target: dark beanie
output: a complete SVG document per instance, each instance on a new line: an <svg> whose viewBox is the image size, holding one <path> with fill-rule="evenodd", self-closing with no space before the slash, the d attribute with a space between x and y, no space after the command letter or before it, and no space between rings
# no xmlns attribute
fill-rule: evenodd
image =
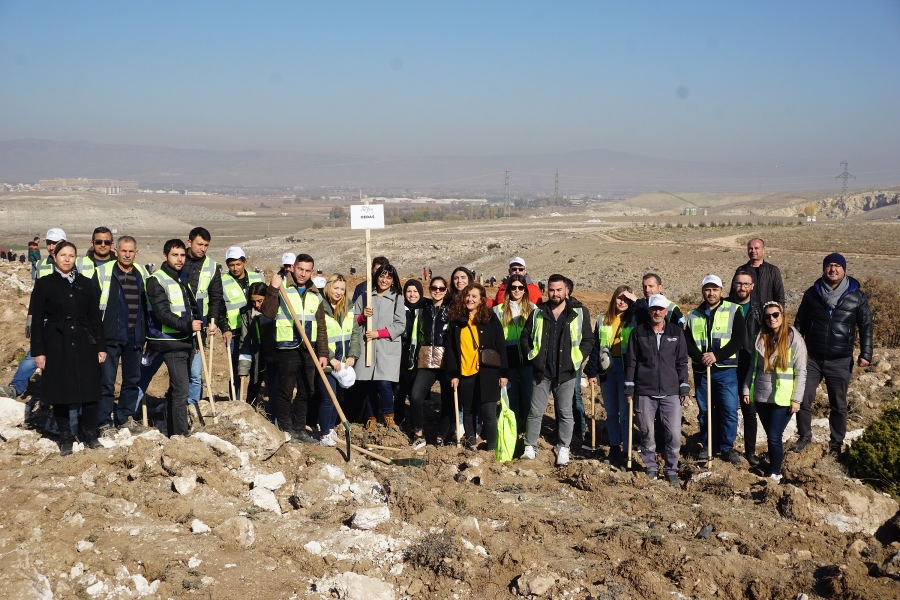
<svg viewBox="0 0 900 600"><path fill-rule="evenodd" d="M842 269L846 271L846 260L844 256L839 253L831 253L824 258L823 263L823 268L832 263L840 265Z"/></svg>

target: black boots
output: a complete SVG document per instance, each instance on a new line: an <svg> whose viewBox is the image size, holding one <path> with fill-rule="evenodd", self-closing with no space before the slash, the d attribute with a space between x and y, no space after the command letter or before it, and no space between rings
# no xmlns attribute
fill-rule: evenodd
<svg viewBox="0 0 900 600"><path fill-rule="evenodd" d="M73 450L74 437L71 432L68 428L60 433L59 443L60 449L60 456L66 456L71 455Z"/></svg>
<svg viewBox="0 0 900 600"><path fill-rule="evenodd" d="M85 447L92 449L98 449L103 447L98 438L98 433L96 429L88 429L84 431L85 443Z"/></svg>

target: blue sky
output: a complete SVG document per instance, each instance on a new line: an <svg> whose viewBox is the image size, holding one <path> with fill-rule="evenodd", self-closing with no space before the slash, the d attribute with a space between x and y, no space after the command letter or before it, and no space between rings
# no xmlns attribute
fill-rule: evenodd
<svg viewBox="0 0 900 600"><path fill-rule="evenodd" d="M900 1L818 2L395 2L256 2L49 2L0 0L0 139L35 138L215 149L282 149L392 155L542 153L598 148L662 157L712 161L900 156Z"/></svg>

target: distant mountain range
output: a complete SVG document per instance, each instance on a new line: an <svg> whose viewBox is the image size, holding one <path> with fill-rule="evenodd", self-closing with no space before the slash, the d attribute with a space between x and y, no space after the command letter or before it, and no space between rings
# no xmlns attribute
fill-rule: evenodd
<svg viewBox="0 0 900 600"><path fill-rule="evenodd" d="M383 193L427 195L443 193L497 197L504 194L504 170L509 165L511 195L550 195L554 192L555 174L558 168L560 194L597 194L626 197L649 191L754 191L840 189L841 157L830 160L801 160L742 163L708 163L664 159L600 149L529 155L392 157L262 150L226 151L21 139L0 142L0 180L8 183L33 182L43 178L72 177L134 179L145 183L260 187L333 186ZM851 187L877 187L900 184L900 158L851 159L850 172L859 171Z"/></svg>

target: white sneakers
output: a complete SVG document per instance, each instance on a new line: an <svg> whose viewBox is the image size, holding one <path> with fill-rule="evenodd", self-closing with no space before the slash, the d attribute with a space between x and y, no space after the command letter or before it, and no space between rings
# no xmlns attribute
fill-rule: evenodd
<svg viewBox="0 0 900 600"><path fill-rule="evenodd" d="M570 459L570 451L568 447L564 446L557 446L557 453L556 466L564 466L568 464Z"/></svg>
<svg viewBox="0 0 900 600"><path fill-rule="evenodd" d="M522 457L523 459L534 460L536 457L536 449L532 446L526 444Z"/></svg>
<svg viewBox="0 0 900 600"><path fill-rule="evenodd" d="M320 440L320 444L327 447L333 447L337 446L337 441L335 440L336 434L334 429L332 429L325 435L321 436Z"/></svg>
<svg viewBox="0 0 900 600"><path fill-rule="evenodd" d="M782 479L782 475L777 475L773 474L768 477L773 480L774 480L775 483L780 483Z"/></svg>

